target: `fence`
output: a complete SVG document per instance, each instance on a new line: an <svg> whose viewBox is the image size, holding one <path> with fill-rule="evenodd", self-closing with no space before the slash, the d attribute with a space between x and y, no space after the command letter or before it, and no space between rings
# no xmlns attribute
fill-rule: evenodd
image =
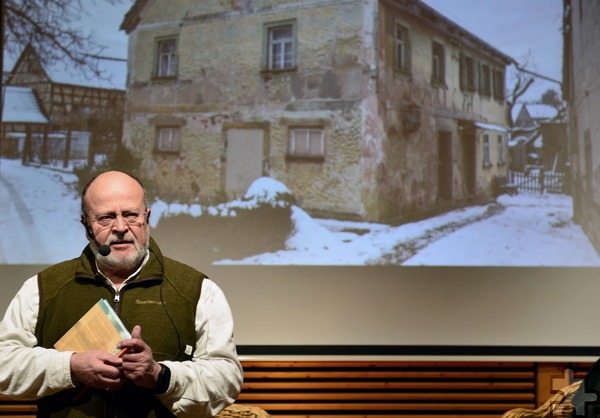
<svg viewBox="0 0 600 418"><path fill-rule="evenodd" d="M508 182L513 185L516 186L519 192L549 193L564 194L569 194L569 183L567 174L565 173L547 171L540 169L533 169L525 172L509 171Z"/></svg>

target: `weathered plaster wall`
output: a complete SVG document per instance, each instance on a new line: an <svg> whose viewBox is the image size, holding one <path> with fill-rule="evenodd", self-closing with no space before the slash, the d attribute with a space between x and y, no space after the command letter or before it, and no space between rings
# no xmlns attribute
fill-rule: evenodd
<svg viewBox="0 0 600 418"><path fill-rule="evenodd" d="M252 2L253 13L232 13L231 2L203 2L189 7L188 12L169 10L168 16L187 16L182 22L154 23L162 8L173 9L173 3L158 1L148 21L142 21L135 33L136 44L133 48L136 58L130 75L128 136L130 145L142 150L144 174L153 177L160 190L187 198L215 196L222 185L219 176L223 171L224 140L223 123L248 123L263 122L268 124L269 155L265 157L270 176L281 181L291 189L305 209L318 212L341 213L360 218L365 214L362 191L365 187L361 163L363 143L361 128L362 119L363 75L366 66L363 54L363 7L361 1L334 1L307 2L305 7L299 7L297 2ZM273 73L263 71L263 24L288 20L296 22L297 38L297 68L293 71ZM326 142L325 159L321 162L286 159L290 127L314 126L315 122L325 128ZM154 127L162 114L185 119L182 135L183 148L180 155L154 154ZM152 78L156 37L174 36L178 38L178 75L176 80L157 80Z"/></svg>
<svg viewBox="0 0 600 418"><path fill-rule="evenodd" d="M491 124L506 125L504 103L491 97L482 97L478 92L468 93L460 89L460 59L462 47L444 37L432 26L425 26L419 22L390 8L382 7L380 21L379 92L380 112L386 134L383 140L384 160L379 169L380 217L390 219L408 217L432 208L439 203L438 166L441 158L438 152L438 131L449 131L452 144L452 198L456 201L469 197L465 174L466 166L463 135L459 129L458 120L484 121ZM393 69L394 49L394 31L396 20L409 28L411 64L410 73L402 73ZM490 179L507 169L494 165L484 168L481 135L476 135L477 146L475 157L477 194L491 194ZM444 45L445 55L445 87L432 87L432 43L434 39ZM417 105L420 116L420 126L413 131L406 129L404 118L410 105ZM496 155L495 136L490 151ZM477 52L469 50L470 54L477 56Z"/></svg>
<svg viewBox="0 0 600 418"><path fill-rule="evenodd" d="M582 2L570 1L570 38L570 57L572 93L569 102L570 146L574 185L574 209L576 218L592 241L596 248L600 250L600 119L597 112L600 107L600 90L598 81L600 77L600 56L597 52L600 47L600 4L596 2Z"/></svg>

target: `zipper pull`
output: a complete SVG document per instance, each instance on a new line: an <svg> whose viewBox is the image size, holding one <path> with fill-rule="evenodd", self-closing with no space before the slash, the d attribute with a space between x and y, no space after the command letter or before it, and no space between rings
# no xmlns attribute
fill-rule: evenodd
<svg viewBox="0 0 600 418"><path fill-rule="evenodd" d="M118 304L120 301L120 292L116 292L114 295L114 299L113 300L115 304Z"/></svg>

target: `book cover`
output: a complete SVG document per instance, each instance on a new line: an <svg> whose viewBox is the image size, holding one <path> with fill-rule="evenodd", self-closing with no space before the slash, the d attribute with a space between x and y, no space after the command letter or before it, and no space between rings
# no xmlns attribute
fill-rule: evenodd
<svg viewBox="0 0 600 418"><path fill-rule="evenodd" d="M102 349L117 355L121 351L116 348L116 344L124 339L131 338L131 335L106 299L101 299L85 314L59 339L54 346L58 351L70 351L83 352L95 349Z"/></svg>

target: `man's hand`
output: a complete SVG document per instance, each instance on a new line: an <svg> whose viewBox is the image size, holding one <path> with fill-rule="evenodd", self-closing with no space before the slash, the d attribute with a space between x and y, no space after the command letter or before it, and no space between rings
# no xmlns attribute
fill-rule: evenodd
<svg viewBox="0 0 600 418"><path fill-rule="evenodd" d="M117 348L126 350L122 357L123 363L123 373L125 378L131 381L138 386L152 389L156 387L159 373L161 369L159 364L153 359L152 350L142 339L140 326L136 325L132 331L132 338L121 341L117 346Z"/></svg>
<svg viewBox="0 0 600 418"><path fill-rule="evenodd" d="M74 383L81 383L87 386L100 389L111 390L115 390L119 388L125 380L121 370L123 360L117 356L102 350L91 350L91 351L80 353L74 353L71 357L70 362L72 379Z"/></svg>

